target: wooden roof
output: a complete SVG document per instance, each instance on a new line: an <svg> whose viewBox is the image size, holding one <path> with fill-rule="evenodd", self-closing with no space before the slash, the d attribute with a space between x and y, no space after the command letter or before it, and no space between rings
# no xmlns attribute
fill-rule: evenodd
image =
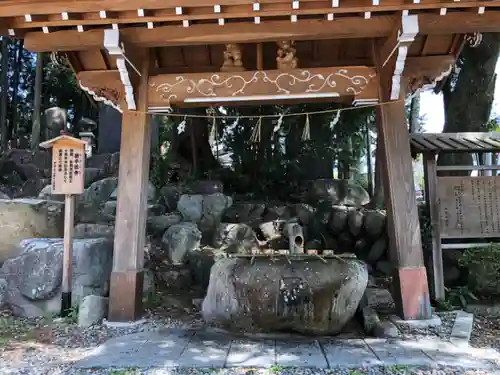
<svg viewBox="0 0 500 375"><path fill-rule="evenodd" d="M394 24L393 16L400 16L402 12L420 15L421 34L448 34L481 31L500 31L500 0L483 1L375 0L260 0L218 0L216 4L207 0L166 0L162 1L154 0L75 0L71 1L51 0L47 1L27 0L0 0L0 33L21 36L26 33L37 32L48 34L62 30L73 30L75 33L111 27L128 28L131 34L137 34L140 29L150 30L149 35L158 34L150 29L169 27L170 33L164 33L167 29L159 29L166 44L195 44L235 42L241 43L252 34L260 41L286 39L316 39L352 37L378 37L390 35ZM327 21L330 25L310 24L318 20ZM144 43L149 38L144 36ZM179 41L181 34L184 39ZM217 32L212 27L218 27ZM235 39L228 38L229 34ZM59 41L63 44L68 41Z"/></svg>
<svg viewBox="0 0 500 375"><path fill-rule="evenodd" d="M434 134L430 133L416 134L412 134L410 142L413 153L444 153L451 152L455 153L460 152L464 153L487 152L500 152L500 133L496 132L482 133L476 133L470 132L468 133L442 133Z"/></svg>

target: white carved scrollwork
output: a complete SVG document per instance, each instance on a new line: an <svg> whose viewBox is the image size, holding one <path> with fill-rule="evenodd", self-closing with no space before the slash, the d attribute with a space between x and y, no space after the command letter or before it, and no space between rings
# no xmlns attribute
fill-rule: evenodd
<svg viewBox="0 0 500 375"><path fill-rule="evenodd" d="M327 92L333 96L348 95L359 95L376 75L374 73L366 76L351 73L349 69L341 68L328 74L316 73L310 70L276 71L256 71L250 74L225 74L215 73L205 78L193 79L180 75L172 75L168 81L159 83L153 81L150 85L160 94L162 100L166 102L174 102L180 96L216 97L219 89L224 89L224 95L233 97L249 95L249 92L262 91L269 95L284 95L297 94L298 89L304 94L314 94Z"/></svg>

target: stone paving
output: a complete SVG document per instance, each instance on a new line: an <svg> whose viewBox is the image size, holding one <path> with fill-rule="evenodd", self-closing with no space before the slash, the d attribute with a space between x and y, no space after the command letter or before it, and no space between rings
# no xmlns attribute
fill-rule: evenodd
<svg viewBox="0 0 500 375"><path fill-rule="evenodd" d="M228 368L237 367L268 368L272 366L332 369L340 368L404 365L409 366L448 366L479 369L497 369L500 364L500 353L492 349L476 349L437 339L424 339L416 341L410 341L378 339L300 339L286 340L239 338L216 332L180 330L169 329L157 332L144 332L111 339L91 352L83 359L74 363L73 368L124 368L128 367L141 368L164 368L168 367L201 368Z"/></svg>

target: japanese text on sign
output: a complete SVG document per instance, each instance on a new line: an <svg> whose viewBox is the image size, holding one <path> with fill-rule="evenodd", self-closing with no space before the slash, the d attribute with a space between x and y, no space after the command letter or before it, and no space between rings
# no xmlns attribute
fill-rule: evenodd
<svg viewBox="0 0 500 375"><path fill-rule="evenodd" d="M438 177L438 191L440 206L440 229L442 238L485 237L500 237L500 206L499 201L500 177L479 176L481 177Z"/></svg>

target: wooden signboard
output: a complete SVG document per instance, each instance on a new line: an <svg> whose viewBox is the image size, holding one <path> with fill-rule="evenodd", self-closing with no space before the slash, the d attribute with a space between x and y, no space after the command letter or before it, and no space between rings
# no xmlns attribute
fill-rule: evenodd
<svg viewBox="0 0 500 375"><path fill-rule="evenodd" d="M479 176L477 177L438 177L438 182L437 186L440 212L440 220L441 238L471 238L500 237L500 177L492 176Z"/></svg>
<svg viewBox="0 0 500 375"><path fill-rule="evenodd" d="M42 147L52 147L52 194L58 194L71 195L84 193L84 176L85 148L86 142L79 139L67 136L60 136L41 144Z"/></svg>
<svg viewBox="0 0 500 375"><path fill-rule="evenodd" d="M62 135L39 145L44 148L52 148L52 194L65 194L64 241L63 272L62 278L61 316L68 316L71 310L72 272L72 263L73 259L72 252L74 217L74 195L84 193L84 175L85 147L87 142L70 136Z"/></svg>

